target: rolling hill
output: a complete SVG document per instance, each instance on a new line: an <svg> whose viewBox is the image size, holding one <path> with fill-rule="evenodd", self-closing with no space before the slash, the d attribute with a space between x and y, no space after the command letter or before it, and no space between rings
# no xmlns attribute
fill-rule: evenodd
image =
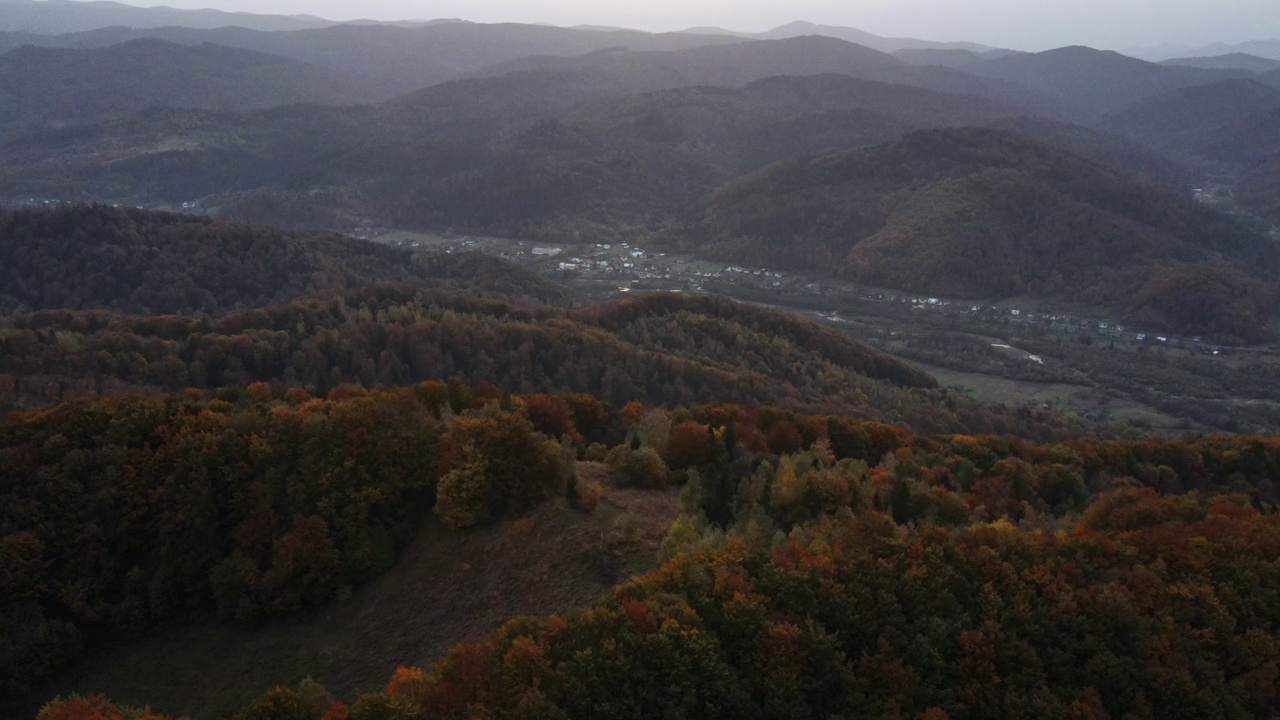
<svg viewBox="0 0 1280 720"><path fill-rule="evenodd" d="M0 318L0 401L21 406L102 393L215 388L260 381L328 390L344 383L397 386L456 376L514 391L573 391L593 394L621 406L632 400L671 405L718 401L844 411L939 432L967 427L1037 434L1058 432L1059 425L941 393L933 377L846 334L779 311L708 296L659 293L574 309L522 305L492 297L500 293L523 302L564 301L563 291L499 260L474 257L412 257L391 249L333 236L295 234L161 213L83 207L64 210L10 213L2 219L3 292L26 305Z"/></svg>
<svg viewBox="0 0 1280 720"><path fill-rule="evenodd" d="M16 124L26 131L53 125L92 122L126 116L152 106L238 111L298 103L351 104L372 98L351 77L273 55L207 44L196 46L180 45L153 39L142 39L104 48L85 50L23 47L0 56L0 123Z"/></svg>
<svg viewBox="0 0 1280 720"><path fill-rule="evenodd" d="M110 308L133 313L165 314L186 312L218 315L311 295L330 293L377 283L405 283L423 287L450 287L540 302L564 302L568 296L560 287L501 260L469 256L417 257L385 246L328 233L285 233L273 228L234 224L200 217L82 205L54 210L0 210L0 307L29 310Z"/></svg>
<svg viewBox="0 0 1280 720"><path fill-rule="evenodd" d="M1228 218L1197 206L1189 197L1142 184L1101 164L1012 134L990 130L962 129L921 132L876 148L781 163L717 191L697 232L706 252L749 262L843 268L846 275L861 281L916 292L962 297L1063 296L1092 303L1112 304L1154 326L1256 341L1272 312L1277 289L1270 275L1280 258L1267 238L1237 226Z"/></svg>

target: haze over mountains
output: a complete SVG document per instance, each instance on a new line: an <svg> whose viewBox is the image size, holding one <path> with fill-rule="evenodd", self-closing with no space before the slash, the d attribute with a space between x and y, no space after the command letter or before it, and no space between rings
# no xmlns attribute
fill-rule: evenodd
<svg viewBox="0 0 1280 720"><path fill-rule="evenodd" d="M1223 330L1235 338L1258 338L1272 311L1274 280L1257 271L1272 263L1261 221L1216 216L1223 209L1276 219L1272 188L1279 164L1280 61L1242 53L1176 58L1162 64L1080 46L1022 54L972 43L883 38L852 29L797 22L756 36L706 28L664 35L616 29L463 23L335 24L308 18L257 18L241 27L212 27L207 13L183 26L152 27L187 18L182 12L59 3L42 8L21 4L0 44L21 45L0 56L1 196L198 206L243 219L307 227L348 228L358 224L501 234L568 243L625 239L806 269L914 291L971 296L1055 295L1114 305L1177 266L1215 272L1250 298L1223 322L1224 294L1206 289L1202 317L1149 301L1142 316L1162 327ZM1000 161L971 176L907 157L867 164L852 177L856 220L829 193L777 169L874 146L896 158L894 143L920 130L997 127ZM1011 268L979 279L946 268L975 252L973 233L998 235ZM1040 194L1041 214L982 204L1004 182ZM944 201L940 194L967 198L983 208L975 225L920 214ZM1189 190L1209 182L1234 190L1229 208L1191 210ZM881 261L922 251L925 242L939 263L915 263L909 278ZM752 182L774 201L750 200L747 215L722 205ZM1131 249L1076 255L1084 238L1095 236ZM130 28L90 26L112 13L147 15ZM48 26L76 32L31 34L42 10ZM944 145L979 135L936 135Z"/></svg>
<svg viewBox="0 0 1280 720"><path fill-rule="evenodd" d="M165 7L142 8L122 3L106 1L80 2L73 0L0 0L0 30L41 34L72 33L114 26L144 28L179 26L198 28L213 28L237 26L270 31L291 30L329 26L335 23L317 17L301 15L294 16L264 15L249 13L232 13L214 10L191 11Z"/></svg>

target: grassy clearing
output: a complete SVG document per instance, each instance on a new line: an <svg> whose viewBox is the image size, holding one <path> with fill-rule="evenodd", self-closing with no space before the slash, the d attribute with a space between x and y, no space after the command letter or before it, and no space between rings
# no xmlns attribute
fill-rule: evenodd
<svg viewBox="0 0 1280 720"><path fill-rule="evenodd" d="M1068 415L1080 415L1094 412L1103 413L1109 421L1158 430L1176 430L1186 428L1186 422L1149 407L1108 394L1104 391L1086 386L1055 383L1038 383L975 373L964 373L931 366L920 365L943 385L963 387L970 396L983 403L1003 404L1010 407L1029 404L1046 404Z"/></svg>

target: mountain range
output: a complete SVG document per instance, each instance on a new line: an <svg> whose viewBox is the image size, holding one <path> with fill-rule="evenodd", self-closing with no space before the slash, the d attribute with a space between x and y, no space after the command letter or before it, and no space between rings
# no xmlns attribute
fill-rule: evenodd
<svg viewBox="0 0 1280 720"><path fill-rule="evenodd" d="M352 104L373 99L349 76L276 55L212 44L180 45L152 38L142 38L115 45L92 49L61 49L26 46L0 56L0 124L45 127L124 117L149 107L200 108L225 111L239 111L297 103Z"/></svg>
<svg viewBox="0 0 1280 720"><path fill-rule="evenodd" d="M201 28L214 28L234 25L268 31L292 30L327 26L335 23L314 16L302 15L287 16L211 10L184 10L168 7L139 7L122 3L99 0L3 0L0 4L0 31L13 31L44 34L57 34L83 31L115 26L125 27L152 28L178 25Z"/></svg>
<svg viewBox="0 0 1280 720"><path fill-rule="evenodd" d="M761 33L740 33L717 27L702 27L685 30L686 33L708 35L724 35L746 39L775 40L807 36L820 36L838 39L888 53L906 50L962 51L981 54L990 52L998 54L1013 52L968 42L939 42L908 38L883 37L854 28L819 24L803 21L795 21Z"/></svg>
<svg viewBox="0 0 1280 720"><path fill-rule="evenodd" d="M1192 58L1215 57L1240 53L1257 56L1272 60L1280 60L1280 38L1275 38L1234 44L1224 43L1217 43L1205 46L1171 45L1129 49L1125 51L1128 55L1151 61L1158 62L1178 58Z"/></svg>
<svg viewBox="0 0 1280 720"><path fill-rule="evenodd" d="M1264 60L1234 56L1158 64L1082 46L1019 54L980 46L880 40L835 28L793 24L758 38L703 31L658 35L615 29L440 22L420 25L343 24L275 32L237 28L102 29L55 37L2 54L6 116L0 118L0 196L197 204L230 216L296 226L350 227L361 224L504 234L565 243L645 237L649 243L724 258L774 264L916 291L968 297L1046 295L1109 305L1161 327L1256 341L1274 309L1264 229L1195 205L1188 192L1214 178L1229 178L1238 207L1272 219L1280 77ZM1191 272L1198 300L1175 304L1164 280ZM838 182L793 169L842 168ZM923 157L935 151L959 164L943 168Z"/></svg>

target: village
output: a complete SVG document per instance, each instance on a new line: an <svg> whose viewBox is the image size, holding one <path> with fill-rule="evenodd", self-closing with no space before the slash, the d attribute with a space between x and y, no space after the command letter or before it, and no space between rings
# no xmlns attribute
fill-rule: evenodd
<svg viewBox="0 0 1280 720"><path fill-rule="evenodd" d="M602 243L563 246L531 241L465 235L454 237L375 229L366 233L375 241L426 252L482 252L498 256L573 286L588 299L600 299L640 291L713 292L797 310L829 324L843 324L850 310L897 315L903 310L1013 331L1034 331L1070 337L1085 344L1100 343L1156 346L1209 356L1229 355L1234 349L1199 337L1185 337L1126 325L1109 318L1051 307L1048 300L975 302L909 294L828 278L819 278L768 268L752 267L648 250L625 243Z"/></svg>

